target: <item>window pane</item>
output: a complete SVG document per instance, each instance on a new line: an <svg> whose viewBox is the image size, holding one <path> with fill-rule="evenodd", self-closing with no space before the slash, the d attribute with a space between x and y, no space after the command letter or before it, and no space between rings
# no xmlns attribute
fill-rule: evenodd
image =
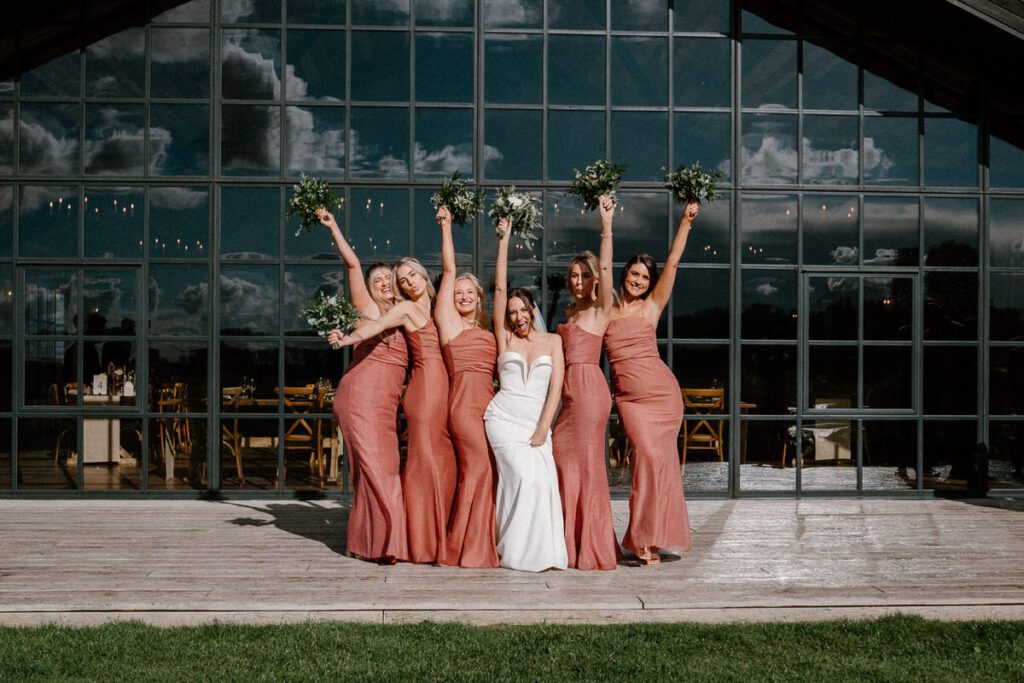
<svg viewBox="0 0 1024 683"><path fill-rule="evenodd" d="M808 366L809 408L821 410L835 410L852 409L857 406L857 387L858 367L857 348L853 346L811 346L808 351L809 355Z"/></svg>
<svg viewBox="0 0 1024 683"><path fill-rule="evenodd" d="M605 44L603 36L569 36L553 35L548 38L548 100L552 104L605 105ZM586 61L586 68L581 68L581 61Z"/></svg>
<svg viewBox="0 0 1024 683"><path fill-rule="evenodd" d="M543 17L543 0L485 0L483 4L484 21L485 28L541 28Z"/></svg>
<svg viewBox="0 0 1024 683"><path fill-rule="evenodd" d="M1024 349L1019 343L1014 346L991 346L989 351L990 393L990 410L991 414L1016 415L1024 415L1024 394L1019 390L1024 384ZM1019 453L1024 454L1024 449Z"/></svg>
<svg viewBox="0 0 1024 683"><path fill-rule="evenodd" d="M24 96L58 96L77 97L80 93L80 55L77 50L49 61L22 74L20 78L21 87L20 94Z"/></svg>
<svg viewBox="0 0 1024 683"><path fill-rule="evenodd" d="M44 269L32 269L25 272L24 333L30 335L60 335L77 333L78 319L77 284L78 280L76 272Z"/></svg>
<svg viewBox="0 0 1024 683"><path fill-rule="evenodd" d="M150 405L149 410L161 412L204 412L208 409L207 400L207 376L208 350L205 342L155 342L150 345L149 353ZM176 383L178 387L173 397L179 400L175 403L161 404L175 388Z"/></svg>
<svg viewBox="0 0 1024 683"><path fill-rule="evenodd" d="M209 193L205 187L155 187L150 190L149 200L150 220L150 257L187 258L205 257L208 253L209 233Z"/></svg>
<svg viewBox="0 0 1024 683"><path fill-rule="evenodd" d="M329 231L318 224L313 226L309 229L302 228L300 219L294 217L286 220L284 230L284 244L285 256L289 258L297 258L333 261L338 258L337 248ZM332 188L339 200L337 206L327 207L334 215L340 227L346 223L344 214L347 209L347 197L343 188L335 187ZM294 194L294 185L286 188L285 199L285 207L289 206Z"/></svg>
<svg viewBox="0 0 1024 683"><path fill-rule="evenodd" d="M976 266L978 262L978 203L976 199L945 198L927 197L924 204L924 245L926 266L959 266L963 267Z"/></svg>
<svg viewBox="0 0 1024 683"><path fill-rule="evenodd" d="M353 107L350 114L351 138L350 172L353 177L408 178L409 170L409 108L361 108Z"/></svg>
<svg viewBox="0 0 1024 683"><path fill-rule="evenodd" d="M791 40L768 40L748 39L743 41L742 50L742 107L747 108L780 108L795 109L797 105L797 55L796 42Z"/></svg>
<svg viewBox="0 0 1024 683"><path fill-rule="evenodd" d="M345 0L290 0L287 4L287 22L295 24L344 24L346 20L345 11Z"/></svg>
<svg viewBox="0 0 1024 683"><path fill-rule="evenodd" d="M753 184L772 184L795 183L797 179L797 149L796 145L797 117L788 115L745 114L742 118L741 153L742 176L745 182Z"/></svg>
<svg viewBox="0 0 1024 683"><path fill-rule="evenodd" d="M1024 210L1024 201L1016 199L998 199L992 198L990 202L989 220L990 242L990 263L994 266L1005 266L1020 267L1024 266Z"/></svg>
<svg viewBox="0 0 1024 683"><path fill-rule="evenodd" d="M864 293L864 338L870 340L912 340L912 332L913 282L910 278L868 277L863 279Z"/></svg>
<svg viewBox="0 0 1024 683"><path fill-rule="evenodd" d="M864 80L864 109L879 111L901 111L912 112L918 110L918 98L916 92L916 87L908 89L897 84L865 68L863 72ZM904 46L883 46L884 50L914 52L911 48ZM916 56L912 56L908 59L916 59Z"/></svg>
<svg viewBox="0 0 1024 683"><path fill-rule="evenodd" d="M695 225L697 232L691 234L681 262L686 263L730 263L731 227L731 199L727 196L712 202L706 202L701 208L699 217ZM677 225L682 215L683 207L674 201L672 215L672 225Z"/></svg>
<svg viewBox="0 0 1024 683"><path fill-rule="evenodd" d="M140 258L143 254L143 226L144 218L142 188L109 188L107 189L85 189L85 256L104 258Z"/></svg>
<svg viewBox="0 0 1024 683"><path fill-rule="evenodd" d="M540 36L521 34L488 34L485 39L485 102L491 103L540 104L542 100L542 44Z"/></svg>
<svg viewBox="0 0 1024 683"><path fill-rule="evenodd" d="M222 402L221 412L259 413L276 412L279 404L275 390L278 385L278 342L255 342L234 341L221 343L221 364L220 371L221 389L242 388L242 404L237 406Z"/></svg>
<svg viewBox="0 0 1024 683"><path fill-rule="evenodd" d="M13 265L9 264L2 264L0 267L0 335L11 335L13 332L13 306L14 284ZM0 365L0 372L4 372L2 364ZM0 399L4 392L0 388ZM10 378L14 375L8 375Z"/></svg>
<svg viewBox="0 0 1024 683"><path fill-rule="evenodd" d="M800 452L802 470L801 475L801 490L807 491L818 490L855 490L857 485L857 422L849 420L817 420L803 422L802 427L802 440Z"/></svg>
<svg viewBox="0 0 1024 683"><path fill-rule="evenodd" d="M470 0L418 0L415 4L415 18L417 26L461 26L468 27L473 25L474 17L474 2Z"/></svg>
<svg viewBox="0 0 1024 683"><path fill-rule="evenodd" d="M857 210L858 198L845 195L805 195L803 218L804 231L803 238L803 264L808 265L858 265L859 243Z"/></svg>
<svg viewBox="0 0 1024 683"><path fill-rule="evenodd" d="M741 14L741 25L743 33L782 34L791 34L790 30L782 26L781 17L771 16L762 16L745 8ZM770 5L764 9L770 10Z"/></svg>
<svg viewBox="0 0 1024 683"><path fill-rule="evenodd" d="M808 42L803 42L803 106L807 109L858 110L858 66L853 62L855 47L851 45L830 43L819 45Z"/></svg>
<svg viewBox="0 0 1024 683"><path fill-rule="evenodd" d="M150 175L191 175L204 176L209 174L210 140L210 108L205 105L155 105L150 106ZM238 108L224 107L225 111Z"/></svg>
<svg viewBox="0 0 1024 683"><path fill-rule="evenodd" d="M677 274L672 300L673 322L673 337L678 338L729 338L730 308L729 304L730 284L730 271L726 269L712 269L680 268Z"/></svg>
<svg viewBox="0 0 1024 683"><path fill-rule="evenodd" d="M809 337L814 340L856 340L858 335L859 311L859 277L808 277L808 291Z"/></svg>
<svg viewBox="0 0 1024 683"><path fill-rule="evenodd" d="M407 189L353 189L351 191L351 209L349 241L366 268L377 261L393 261L409 253L409 198Z"/></svg>
<svg viewBox="0 0 1024 683"><path fill-rule="evenodd" d="M153 23L208 23L210 20L210 0L190 0L177 7L166 11L153 18Z"/></svg>
<svg viewBox="0 0 1024 683"><path fill-rule="evenodd" d="M392 0L388 2L379 2L379 0L351 0L351 17L353 25L407 25L409 21L409 0Z"/></svg>
<svg viewBox="0 0 1024 683"><path fill-rule="evenodd" d="M289 266L284 276L284 335L316 336L316 331L310 328L301 312L322 293L328 295L346 294L342 288L343 271L340 266ZM330 350L329 346L323 341L324 349Z"/></svg>
<svg viewBox="0 0 1024 683"><path fill-rule="evenodd" d="M745 421L742 427L744 438L741 448L741 461L739 477L740 491L796 491L796 468L782 466L784 461L793 462L795 458L796 426L792 422L772 421Z"/></svg>
<svg viewBox="0 0 1024 683"><path fill-rule="evenodd" d="M99 335L108 334L130 336L136 334L136 323L138 316L137 293L137 270L117 269L105 270L89 269L84 272L83 283L83 306L88 315L85 332L86 335Z"/></svg>
<svg viewBox="0 0 1024 683"><path fill-rule="evenodd" d="M74 390L75 386L65 387L69 384L77 385L80 376L77 370L77 347L74 340L65 341L27 341L24 346L24 405L29 406L52 405L74 405L77 400L75 394L66 394L65 388ZM95 349L95 344L90 344L85 356L87 373L100 371L98 354Z"/></svg>
<svg viewBox="0 0 1024 683"><path fill-rule="evenodd" d="M990 434L989 483L992 488L1019 488L1024 487L1024 460L1022 456L1024 452L1024 422L1019 421L1011 422L994 422L990 423Z"/></svg>
<svg viewBox="0 0 1024 683"><path fill-rule="evenodd" d="M631 190L618 192L622 208L615 218L615 262L625 262L636 253L649 253L661 265L668 250L668 215L667 194L660 191L644 191ZM591 218L596 229L599 219L595 211ZM589 248L594 249L598 247L598 236ZM616 287L619 281L619 274L616 270Z"/></svg>
<svg viewBox="0 0 1024 683"><path fill-rule="evenodd" d="M863 459L862 474L864 490L915 489L917 472L917 424L913 421L863 421Z"/></svg>
<svg viewBox="0 0 1024 683"><path fill-rule="evenodd" d="M219 299L221 335L251 335L258 336L278 334L278 270L276 266L223 266L220 275L220 295ZM222 355L222 364L226 357Z"/></svg>
<svg viewBox="0 0 1024 683"><path fill-rule="evenodd" d="M464 177L473 177L473 109L416 108L415 135L416 139L414 172L417 178L438 178L450 176L456 170L460 171Z"/></svg>
<svg viewBox="0 0 1024 683"><path fill-rule="evenodd" d="M472 34L449 33L425 33L417 32L415 40L416 78L416 99L420 102L450 102L469 103L473 102L474 74L474 40Z"/></svg>
<svg viewBox="0 0 1024 683"><path fill-rule="evenodd" d="M725 174L725 181L731 180L731 159L732 125L730 113L720 113L688 112L673 114L673 163L675 167L697 163L708 169L716 168Z"/></svg>
<svg viewBox="0 0 1024 683"><path fill-rule="evenodd" d="M977 187L979 182L978 151L978 133L976 125L953 118L927 118L925 122L924 177L925 185L949 187L956 186Z"/></svg>
<svg viewBox="0 0 1024 683"><path fill-rule="evenodd" d="M86 62L85 93L86 97L143 97L145 93L145 28L138 27L124 30L90 45L86 49Z"/></svg>
<svg viewBox="0 0 1024 683"><path fill-rule="evenodd" d="M417 231L414 237L414 250L424 261L434 264L430 268L440 274L441 248L441 238L440 231L435 229ZM460 272L464 269L472 269L473 263L475 225L469 221L465 227L456 226L453 231L453 238L457 262ZM431 226L436 225L434 218L436 213L429 199L436 190L427 189L413 191L413 211L411 224L415 226ZM484 213L480 219L481 236L479 252L483 258L493 260L497 251L497 241L494 235L494 225ZM534 252L524 250L518 238L513 237L511 242L509 260L513 262L521 259L534 260ZM489 292L493 281L493 276L490 281L483 281L485 290ZM403 240L407 239L403 232L398 239ZM408 230L408 222L401 229ZM535 246L535 250L539 252L540 246ZM409 254L407 249L402 255ZM546 226L546 217L542 217ZM532 193L539 198L539 193Z"/></svg>
<svg viewBox="0 0 1024 683"><path fill-rule="evenodd" d="M541 175L541 139L542 115L541 111L525 110L486 110L485 115L485 161L484 176L491 180L522 180L539 179Z"/></svg>
<svg viewBox="0 0 1024 683"><path fill-rule="evenodd" d="M924 424L923 435L923 485L924 489L953 490L965 488L969 476L970 464L978 443L976 421L931 421Z"/></svg>
<svg viewBox="0 0 1024 683"><path fill-rule="evenodd" d="M71 418L43 418L19 419L17 444L18 458L18 478L17 487L21 490L73 490L77 488L77 471L79 459L73 455L78 452L76 421Z"/></svg>
<svg viewBox="0 0 1024 683"><path fill-rule="evenodd" d="M908 346L865 346L863 351L864 365L864 391L863 408L872 409L912 409L912 349Z"/></svg>
<svg viewBox="0 0 1024 683"><path fill-rule="evenodd" d="M613 36L611 40L611 77L612 89L611 96L612 104L616 106L666 106L668 102L668 89L666 75L668 71L668 43L664 38L619 36Z"/></svg>
<svg viewBox="0 0 1024 683"><path fill-rule="evenodd" d="M1010 188L1024 188L1024 149L1019 145L992 134L989 139L989 183L991 187Z"/></svg>
<svg viewBox="0 0 1024 683"><path fill-rule="evenodd" d="M280 192L277 187L245 188L225 187L221 189L221 259L273 259L278 257L281 233L280 222L281 211Z"/></svg>
<svg viewBox="0 0 1024 683"><path fill-rule="evenodd" d="M565 268L575 255L585 250L590 250L596 253L599 249L600 220L596 212L584 211L578 198L561 192L548 192L544 212L544 236L546 243L546 254L549 265L549 275L556 274L564 280ZM489 223L480 229L486 232L492 231ZM559 281L557 287L564 290L566 283ZM490 260L494 259L493 254L486 254ZM570 302L566 293L565 304Z"/></svg>
<svg viewBox="0 0 1024 683"><path fill-rule="evenodd" d="M293 29L287 31L287 67L286 100L316 100L335 101L342 100L345 95L345 33L341 31L299 30Z"/></svg>
<svg viewBox="0 0 1024 683"><path fill-rule="evenodd" d="M787 264L796 263L797 229L798 210L796 197L789 195L744 195L741 201L741 211L742 259L744 263Z"/></svg>
<svg viewBox="0 0 1024 683"><path fill-rule="evenodd" d="M229 418L222 421L220 427L220 448L222 487L234 489L276 491L279 478L278 450L276 443L279 436L279 422L276 418L250 419ZM243 403L252 404L254 399L246 399ZM245 412L251 412L251 408L245 408Z"/></svg>
<svg viewBox="0 0 1024 683"><path fill-rule="evenodd" d="M85 173L99 175L142 175L144 163L144 110L142 105L132 105L104 106L86 105L84 161Z"/></svg>
<svg viewBox="0 0 1024 683"><path fill-rule="evenodd" d="M81 107L77 104L25 103L21 103L20 145L19 150L20 172L24 174L75 175L79 173L79 144Z"/></svg>
<svg viewBox="0 0 1024 683"><path fill-rule="evenodd" d="M153 263L150 267L150 280L148 288L149 322L149 333L154 336L169 335L204 335L208 333L209 310L209 274L207 265L178 266Z"/></svg>
<svg viewBox="0 0 1024 683"><path fill-rule="evenodd" d="M205 490L209 482L207 473L206 432L207 420L203 418L164 417L151 420L149 436L151 446L149 474L147 483L149 491L191 490Z"/></svg>
<svg viewBox="0 0 1024 683"><path fill-rule="evenodd" d="M556 110L548 112L548 166L547 175L550 180L571 180L576 169L582 169L596 160L605 157L604 130L605 117L603 112L586 111L561 111Z"/></svg>
<svg viewBox="0 0 1024 683"><path fill-rule="evenodd" d="M864 252L863 265L892 266L917 266L919 259L919 221L920 209L919 200L915 197L899 197L865 196L864 201L863 236L864 244Z"/></svg>
<svg viewBox="0 0 1024 683"><path fill-rule="evenodd" d="M794 412L796 407L796 391L797 347L789 345L743 345L741 353L741 400L751 405L749 411L758 414L784 415Z"/></svg>
<svg viewBox="0 0 1024 683"><path fill-rule="evenodd" d="M973 340L977 338L977 275L973 273L941 273L931 272L924 275L924 339L929 340Z"/></svg>
<svg viewBox="0 0 1024 683"><path fill-rule="evenodd" d="M742 336L746 339L795 339L797 324L797 286L795 272L784 270L744 270L742 277Z"/></svg>
<svg viewBox="0 0 1024 683"><path fill-rule="evenodd" d="M616 163L623 164L627 167L629 180L661 181L668 163L667 154L667 131L668 115L663 112L637 112L615 111L612 114L612 141L611 152Z"/></svg>
<svg viewBox="0 0 1024 683"><path fill-rule="evenodd" d="M728 107L731 103L730 76L731 52L731 41L727 39L681 38L676 37L674 41L674 106Z"/></svg>
<svg viewBox="0 0 1024 683"><path fill-rule="evenodd" d="M990 300L991 338L995 340L1019 340L1024 339L1024 273L991 273Z"/></svg>
<svg viewBox="0 0 1024 683"><path fill-rule="evenodd" d="M0 419L0 490L8 490L11 486L11 464L12 460L11 445L11 420L7 419Z"/></svg>
<svg viewBox="0 0 1024 683"><path fill-rule="evenodd" d="M864 157L864 183L870 185L918 185L918 122L916 118L900 117L865 117L863 121L864 129L863 151Z"/></svg>
<svg viewBox="0 0 1024 683"><path fill-rule="evenodd" d="M210 89L210 31L206 28L152 28L151 32L150 97L183 98L208 98Z"/></svg>
<svg viewBox="0 0 1024 683"><path fill-rule="evenodd" d="M20 191L19 250L20 256L35 257L74 257L78 255L78 220L79 198L77 189L66 187L38 186L21 186Z"/></svg>
<svg viewBox="0 0 1024 683"><path fill-rule="evenodd" d="M725 33L730 30L730 22L731 8L728 0L690 0L689 2L676 4L673 9L674 15L674 28L676 32L720 32Z"/></svg>
<svg viewBox="0 0 1024 683"><path fill-rule="evenodd" d="M724 401L722 409L713 412L727 413L729 408L728 384L729 368L729 350L727 345L675 344L673 354L673 371L681 387L703 389L724 389Z"/></svg>
<svg viewBox="0 0 1024 683"><path fill-rule="evenodd" d="M679 451L684 462L682 467L683 485L686 491L723 492L727 491L729 484L729 472L728 455L730 444L729 422L725 417L712 413L710 417L699 417L695 408L687 417L683 423L678 442ZM719 461L719 449L723 460Z"/></svg>
<svg viewBox="0 0 1024 683"><path fill-rule="evenodd" d="M276 0L221 0L221 16L224 23L242 22L251 23L277 23L281 22L280 3Z"/></svg>
<svg viewBox="0 0 1024 683"><path fill-rule="evenodd" d="M276 175L280 169L280 108L275 106L222 105L222 128L221 161L222 172L226 175L253 175L257 176Z"/></svg>
<svg viewBox="0 0 1024 683"><path fill-rule="evenodd" d="M281 40L280 31L263 29L223 29L222 34L222 96L227 99L252 99L263 100L280 98L281 90L280 66L281 62Z"/></svg>
<svg viewBox="0 0 1024 683"><path fill-rule="evenodd" d="M15 121L13 104L0 104L0 174L9 175L13 172L14 150L14 123ZM1 187L0 192L5 191Z"/></svg>
<svg viewBox="0 0 1024 683"><path fill-rule="evenodd" d="M845 185L857 183L859 177L858 120L856 116L827 116L805 115L802 137L803 175L804 181L811 184Z"/></svg>
<svg viewBox="0 0 1024 683"><path fill-rule="evenodd" d="M604 30L606 21L605 8L605 0L548 0L548 28L555 29Z"/></svg>
<svg viewBox="0 0 1024 683"><path fill-rule="evenodd" d="M0 186L0 256L7 257L11 256L13 251L13 205L14 189L10 186Z"/></svg>
<svg viewBox="0 0 1024 683"><path fill-rule="evenodd" d="M978 351L976 347L940 347L924 346L923 381L924 414L975 414L977 410L978 379L977 374L977 361Z"/></svg>
<svg viewBox="0 0 1024 683"><path fill-rule="evenodd" d="M286 107L287 133L288 174L294 176L305 173L319 177L340 177L344 175L345 165L345 111L343 107Z"/></svg>
<svg viewBox="0 0 1024 683"><path fill-rule="evenodd" d="M611 3L611 25L613 31L665 31L668 27L666 5L662 0L622 0Z"/></svg>
<svg viewBox="0 0 1024 683"><path fill-rule="evenodd" d="M409 36L407 32L377 32L353 31L352 38L351 98L355 101L391 101L404 102L409 100Z"/></svg>

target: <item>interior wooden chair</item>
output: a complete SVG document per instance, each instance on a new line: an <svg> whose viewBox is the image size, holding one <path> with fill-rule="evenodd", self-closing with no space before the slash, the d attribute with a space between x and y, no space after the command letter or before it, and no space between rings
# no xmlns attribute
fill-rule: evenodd
<svg viewBox="0 0 1024 683"><path fill-rule="evenodd" d="M313 472L316 467L319 472L319 466L315 464L321 461L322 446L319 442L314 418L309 417L318 403L319 393L314 385L279 387L278 392L282 394L283 402L287 411L293 414L283 436L284 446L284 460L282 476L286 478L289 453L308 454L309 471Z"/></svg>
<svg viewBox="0 0 1024 683"><path fill-rule="evenodd" d="M800 438L801 445L800 451L806 465L811 455L815 461L828 459L824 457L818 458L818 446L832 450L834 464L840 464L839 453L844 450L850 452L853 421L847 420L837 420L824 417L824 419L814 419L814 427L804 426ZM834 409L851 408L852 404L848 398L819 398L815 400L815 407L826 407ZM788 446L796 443L796 427L789 427L788 435L783 444L782 467L787 467ZM795 462L795 447L793 458ZM851 459L851 464L856 462Z"/></svg>
<svg viewBox="0 0 1024 683"><path fill-rule="evenodd" d="M724 461L723 436L724 420L721 416L724 405L724 388L681 388L685 410L703 417L696 421L683 421L680 438L682 442L681 456L683 465L686 464L688 450L710 450L716 453L720 462ZM709 416L719 414L717 419Z"/></svg>
<svg viewBox="0 0 1024 683"><path fill-rule="evenodd" d="M69 457L74 453L74 443L75 437L71 434L71 430L65 427L63 427L58 430L54 446L54 466L58 465L61 457L62 453L66 453ZM57 406L65 405L66 401L66 397L60 384L54 383L50 385L49 391L50 401L52 405Z"/></svg>
<svg viewBox="0 0 1024 683"><path fill-rule="evenodd" d="M228 421L221 421L221 442L232 454L235 460L237 475L241 487L245 482L241 456L241 441L239 431L239 422L237 416ZM237 413L239 409L239 404L244 388L238 385L233 387L221 387L221 411Z"/></svg>

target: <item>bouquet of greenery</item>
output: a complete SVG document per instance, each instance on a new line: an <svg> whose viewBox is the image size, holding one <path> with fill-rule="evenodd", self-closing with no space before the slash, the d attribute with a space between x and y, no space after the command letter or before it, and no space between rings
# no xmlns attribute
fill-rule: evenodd
<svg viewBox="0 0 1024 683"><path fill-rule="evenodd" d="M495 198L489 216L496 222L503 218L511 219L511 233L523 239L528 249L532 249L532 242L540 238L535 231L542 229L541 221L541 211L538 199L525 192L517 191L514 186L500 188Z"/></svg>
<svg viewBox="0 0 1024 683"><path fill-rule="evenodd" d="M484 210L485 191L479 190L473 191L467 187L467 183L461 179L460 171L455 171L452 176L444 181L439 191L431 196L431 203L436 211L442 206L446 206L451 213L453 224L464 225L468 221Z"/></svg>
<svg viewBox="0 0 1024 683"><path fill-rule="evenodd" d="M708 171L700 167L699 162L691 166L681 166L675 171L665 173L665 187L669 189L678 202L685 204L692 202L700 204L705 200L714 202L718 189L717 185L724 177L724 173L717 169Z"/></svg>
<svg viewBox="0 0 1024 683"><path fill-rule="evenodd" d="M322 292L301 313L311 327L316 330L319 336L326 338L330 332L337 329L346 334L350 334L358 321L364 317L357 308L338 295L328 295Z"/></svg>
<svg viewBox="0 0 1024 683"><path fill-rule="evenodd" d="M608 160L600 160L580 171L574 168L574 179L568 189L568 193L582 198L585 210L593 210L598 208L600 195L607 195L614 205L618 203L616 193L621 182L621 177L627 166L613 164Z"/></svg>
<svg viewBox="0 0 1024 683"><path fill-rule="evenodd" d="M331 189L326 181L300 174L300 182L294 186L294 192L286 215L287 219L296 218L301 219L301 225L294 235L299 236L303 230L312 230L320 223L316 213L317 209L335 210L343 202Z"/></svg>

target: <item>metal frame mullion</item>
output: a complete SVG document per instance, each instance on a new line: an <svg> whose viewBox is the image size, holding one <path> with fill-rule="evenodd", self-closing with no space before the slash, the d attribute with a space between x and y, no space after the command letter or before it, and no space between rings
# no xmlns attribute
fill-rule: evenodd
<svg viewBox="0 0 1024 683"><path fill-rule="evenodd" d="M741 38L738 30L740 10L738 1L730 4L729 34L730 46L730 162L733 188L730 193L730 307L729 380L730 414L735 418L729 423L730 437L729 453L730 461L728 491L730 498L740 498L741 482L741 454L740 449L744 417L740 409L742 384L742 351L741 338L742 307L741 198L740 149L741 141L740 118L738 111L740 94L741 57Z"/></svg>

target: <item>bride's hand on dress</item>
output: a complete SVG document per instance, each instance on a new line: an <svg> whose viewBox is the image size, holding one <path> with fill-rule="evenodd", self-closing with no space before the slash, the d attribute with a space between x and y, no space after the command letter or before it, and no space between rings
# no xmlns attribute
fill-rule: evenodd
<svg viewBox="0 0 1024 683"><path fill-rule="evenodd" d="M539 425L530 439L530 446L536 448L545 444L549 430L545 428L543 430Z"/></svg>

